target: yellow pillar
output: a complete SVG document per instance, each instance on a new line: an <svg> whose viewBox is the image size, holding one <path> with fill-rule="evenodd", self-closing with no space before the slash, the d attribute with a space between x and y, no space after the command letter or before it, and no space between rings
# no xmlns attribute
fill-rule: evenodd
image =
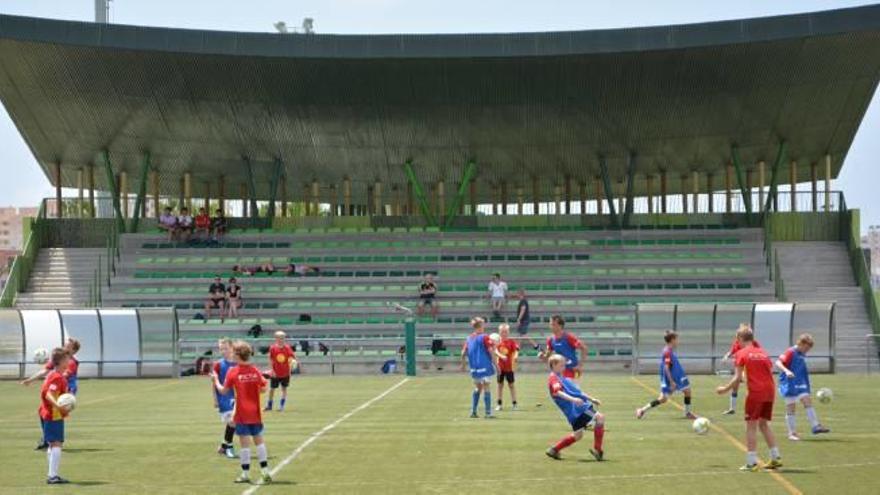
<svg viewBox="0 0 880 495"><path fill-rule="evenodd" d="M312 216L319 216L320 204L320 193L319 184L317 180L313 179L311 186L311 193L313 206L312 207Z"/></svg>
<svg viewBox="0 0 880 495"><path fill-rule="evenodd" d="M539 215L540 191L540 187L539 178L536 176L532 176L532 191L533 215Z"/></svg>
<svg viewBox="0 0 880 495"><path fill-rule="evenodd" d="M789 172L790 191L791 205L791 210L789 211L796 212L797 210L797 176L798 178L797 169L797 161L792 160L790 165Z"/></svg>
<svg viewBox="0 0 880 495"><path fill-rule="evenodd" d="M122 212L123 218L129 218L128 191L128 187L127 172L123 170L120 172L119 185L119 189L120 201L122 205Z"/></svg>
<svg viewBox="0 0 880 495"><path fill-rule="evenodd" d="M811 194L811 207L813 212L818 211L818 200L817 177L817 164L815 161L810 164L810 172Z"/></svg>
<svg viewBox="0 0 880 495"><path fill-rule="evenodd" d="M374 185L373 192L373 211L374 215L379 216L384 215L384 207L382 199L382 184L380 181L376 181Z"/></svg>
<svg viewBox="0 0 880 495"><path fill-rule="evenodd" d="M190 172L184 172L184 203L189 210L192 211L192 177Z"/></svg>
<svg viewBox="0 0 880 495"><path fill-rule="evenodd" d="M692 184L692 190L693 194L692 201L692 209L693 213L699 213L699 171L693 171Z"/></svg>
<svg viewBox="0 0 880 495"><path fill-rule="evenodd" d="M558 184L554 186L554 204L555 214L558 215L562 214L562 188Z"/></svg>
<svg viewBox="0 0 880 495"><path fill-rule="evenodd" d="M756 211L760 213L764 211L765 199L765 163L763 160L758 162L759 200L759 205Z"/></svg>
<svg viewBox="0 0 880 495"><path fill-rule="evenodd" d="M77 171L77 187L78 191L77 208L77 217L83 217L84 187L84 170L81 166Z"/></svg>
<svg viewBox="0 0 880 495"><path fill-rule="evenodd" d="M665 214L667 211L667 193L668 191L667 172L663 169L660 174L660 189L661 209L660 213Z"/></svg>
<svg viewBox="0 0 880 495"><path fill-rule="evenodd" d="M653 186L654 178L653 174L646 174L646 195L648 206L648 214L655 214L654 208L653 197Z"/></svg>
<svg viewBox="0 0 880 495"><path fill-rule="evenodd" d="M351 216L351 180L346 176L343 181L343 216Z"/></svg>
<svg viewBox="0 0 880 495"><path fill-rule="evenodd" d="M680 176L680 186L681 194L682 210L684 214L689 214L689 204L687 190L687 182L688 176L684 174Z"/></svg>
<svg viewBox="0 0 880 495"><path fill-rule="evenodd" d="M204 202L204 206L209 215L211 214L210 199L211 201L211 185L210 181L205 181L204 186L204 195L205 193Z"/></svg>
<svg viewBox="0 0 880 495"><path fill-rule="evenodd" d="M517 204L517 215L522 215L523 213L524 195L524 191L523 187L518 185L516 188Z"/></svg>
<svg viewBox="0 0 880 495"><path fill-rule="evenodd" d="M437 218L442 219L445 215L445 184L443 180L437 181L437 193L438 199L437 208L438 206Z"/></svg>
<svg viewBox="0 0 880 495"><path fill-rule="evenodd" d="M89 186L89 191L88 195L89 199L89 216L94 219L96 215L95 201L95 197L94 193L95 189L95 180L94 165L89 163L88 182Z"/></svg>

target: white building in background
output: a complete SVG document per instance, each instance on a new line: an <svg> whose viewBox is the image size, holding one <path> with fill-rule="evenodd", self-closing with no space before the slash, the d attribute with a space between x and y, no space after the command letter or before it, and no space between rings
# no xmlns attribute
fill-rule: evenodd
<svg viewBox="0 0 880 495"><path fill-rule="evenodd" d="M38 213L38 208L0 207L0 250L20 250L23 246L22 220L26 217L35 217Z"/></svg>

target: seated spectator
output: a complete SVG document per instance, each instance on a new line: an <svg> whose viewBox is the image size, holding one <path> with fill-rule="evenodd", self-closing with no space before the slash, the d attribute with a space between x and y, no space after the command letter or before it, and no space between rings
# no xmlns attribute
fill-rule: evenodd
<svg viewBox="0 0 880 495"><path fill-rule="evenodd" d="M249 267L241 265L234 265L232 270L235 275L241 276L243 275L252 276L257 273L266 273L270 275L274 274L276 270L272 263L265 263L254 267Z"/></svg>
<svg viewBox="0 0 880 495"><path fill-rule="evenodd" d="M181 213L178 217L177 221L178 239L184 241L188 241L193 233L194 223L193 217L189 214L189 210L185 207L181 209Z"/></svg>
<svg viewBox="0 0 880 495"><path fill-rule="evenodd" d="M499 318L506 302L508 289L507 283L503 281L499 273L495 273L492 278L488 286L488 290L491 303L491 308L495 318Z"/></svg>
<svg viewBox="0 0 880 495"><path fill-rule="evenodd" d="M168 241L173 240L177 234L177 217L172 213L172 209L170 207L166 207L163 214L159 217L158 227L159 229L168 233Z"/></svg>
<svg viewBox="0 0 880 495"><path fill-rule="evenodd" d="M417 306L417 313L420 317L424 313L426 306L430 306L431 313L434 318L437 316L439 308L435 298L437 291L437 287L433 280L433 276L430 274L426 274L424 281L419 288L419 297L420 299Z"/></svg>
<svg viewBox="0 0 880 495"><path fill-rule="evenodd" d="M241 286L237 284L237 279L233 277L229 279L226 289L227 298L228 316L230 318L239 316L238 310L242 305L242 291Z"/></svg>
<svg viewBox="0 0 880 495"><path fill-rule="evenodd" d="M226 233L227 229L227 220L222 209L217 209L215 217L212 220L212 227L214 236L213 240L217 242L221 242Z"/></svg>
<svg viewBox="0 0 880 495"><path fill-rule="evenodd" d="M205 304L206 319L211 317L212 309L217 309L222 319L224 313L226 296L226 289L224 285L221 281L221 276L216 275L214 281L209 287L209 297Z"/></svg>
<svg viewBox="0 0 880 495"><path fill-rule="evenodd" d="M195 218L195 237L203 240L207 242L210 238L212 221L205 208L200 208L198 214Z"/></svg>
<svg viewBox="0 0 880 495"><path fill-rule="evenodd" d="M320 273L320 268L312 266L303 264L296 264L290 263L285 270L285 274L288 276L296 275L303 276L307 275L309 273Z"/></svg>

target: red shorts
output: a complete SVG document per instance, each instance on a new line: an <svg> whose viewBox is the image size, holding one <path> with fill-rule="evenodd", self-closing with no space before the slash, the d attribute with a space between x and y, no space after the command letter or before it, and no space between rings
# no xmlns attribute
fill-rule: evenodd
<svg viewBox="0 0 880 495"><path fill-rule="evenodd" d="M745 404L745 421L754 421L761 420L772 421L772 416L774 401L772 397L768 399L763 397L757 397L747 396Z"/></svg>
<svg viewBox="0 0 880 495"><path fill-rule="evenodd" d="M563 372L563 377L573 379L577 379L579 378L581 374L579 370L572 368L565 368Z"/></svg>

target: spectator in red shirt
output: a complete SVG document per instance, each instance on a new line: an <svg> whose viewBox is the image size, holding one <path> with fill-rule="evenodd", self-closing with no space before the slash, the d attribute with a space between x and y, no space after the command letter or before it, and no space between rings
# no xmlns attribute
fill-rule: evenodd
<svg viewBox="0 0 880 495"><path fill-rule="evenodd" d="M242 341L237 341L233 345L237 365L228 370L224 383L220 384L218 376L213 370L211 374L215 387L222 396L234 390L235 402L235 411L233 419L236 433L239 437L240 445L239 457L241 462L242 472L234 482L239 483L249 483L250 452L250 445L252 441L256 448L257 454L260 465L262 483L272 482L267 462L268 456L266 446L263 440L263 425L260 407L260 394L265 391L267 383L259 369L249 362L252 352L250 345Z"/></svg>
<svg viewBox="0 0 880 495"><path fill-rule="evenodd" d="M755 472L759 471L757 452L757 431L760 430L770 450L771 460L762 467L766 469L776 469L782 466L781 458L775 438L770 426L775 395L775 385L772 372L773 364L764 349L754 345L754 334L750 328L741 328L737 333L737 338L742 348L735 356L736 371L732 380L726 385L717 387L716 393L724 394L735 388L745 377L748 390L745 407L746 435L747 456L745 465L739 470Z"/></svg>
<svg viewBox="0 0 880 495"><path fill-rule="evenodd" d="M208 214L205 208L200 208L198 214L195 219L195 238L207 241L210 239L212 223L211 218Z"/></svg>
<svg viewBox="0 0 880 495"><path fill-rule="evenodd" d="M295 355L290 345L285 342L286 334L282 331L278 331L274 333L275 341L270 347L269 352L269 363L271 367L271 375L269 396L265 411L271 411L273 406L274 393L280 384L281 390L281 397L279 405L279 412L284 410L287 397L287 389L289 385L292 365L295 363Z"/></svg>
<svg viewBox="0 0 880 495"><path fill-rule="evenodd" d="M515 384L515 375L516 361L518 357L519 346L516 340L510 338L510 329L507 323L499 325L498 329L501 339L495 349L498 359L498 369L497 380L498 394L496 411L501 411L503 407L503 384L506 379L509 386L513 410L517 410L517 404Z"/></svg>

